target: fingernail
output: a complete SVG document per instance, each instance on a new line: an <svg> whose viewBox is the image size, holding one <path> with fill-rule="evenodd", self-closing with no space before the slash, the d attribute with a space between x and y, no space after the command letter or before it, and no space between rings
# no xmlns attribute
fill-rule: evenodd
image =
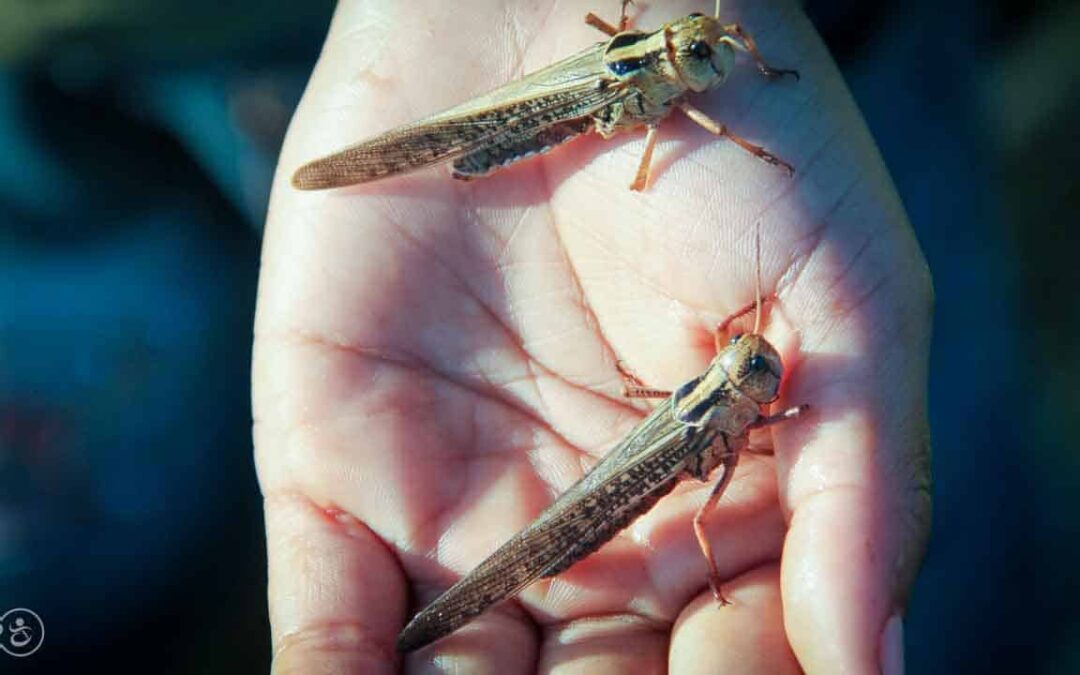
<svg viewBox="0 0 1080 675"><path fill-rule="evenodd" d="M881 636L879 651L880 665L880 671L882 675L903 675L904 667L903 621L898 613L891 616L884 626Z"/></svg>

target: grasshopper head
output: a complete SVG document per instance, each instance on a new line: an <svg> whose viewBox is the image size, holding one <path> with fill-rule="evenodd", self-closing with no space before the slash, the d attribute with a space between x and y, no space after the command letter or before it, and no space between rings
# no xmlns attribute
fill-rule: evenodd
<svg viewBox="0 0 1080 675"><path fill-rule="evenodd" d="M779 354L763 337L755 333L734 336L729 345L718 357L721 366L731 382L740 392L760 404L770 403L778 398L780 385L783 373L783 366Z"/></svg>
<svg viewBox="0 0 1080 675"><path fill-rule="evenodd" d="M716 18L698 14L692 14L669 25L668 48L675 68L684 84L693 92L702 92L722 84L726 79L734 64L735 52L731 39Z"/></svg>

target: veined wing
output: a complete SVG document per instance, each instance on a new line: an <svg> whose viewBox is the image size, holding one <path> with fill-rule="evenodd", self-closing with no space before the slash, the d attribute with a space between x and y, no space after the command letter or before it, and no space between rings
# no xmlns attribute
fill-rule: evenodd
<svg viewBox="0 0 1080 675"><path fill-rule="evenodd" d="M587 116L624 95L619 86L607 86L608 71L603 64L603 51L606 43L599 43L591 48L460 105L422 120L392 130L300 167L292 178L293 186L302 189L322 189L366 182L456 158L505 139L540 131L553 125Z"/></svg>
<svg viewBox="0 0 1080 675"><path fill-rule="evenodd" d="M450 633L492 605L514 595L536 579L557 574L598 548L673 488L687 457L711 443L716 432L708 428L692 428L674 420L669 400L660 405L596 466L558 499L529 526L514 536L470 573L413 618L399 636L398 649L404 652L414 650Z"/></svg>

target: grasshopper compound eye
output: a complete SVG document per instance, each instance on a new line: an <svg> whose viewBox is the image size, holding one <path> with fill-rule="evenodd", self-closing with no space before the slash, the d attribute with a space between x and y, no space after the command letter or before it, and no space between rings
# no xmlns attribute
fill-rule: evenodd
<svg viewBox="0 0 1080 675"><path fill-rule="evenodd" d="M700 40L690 44L689 53L695 57L702 60L708 59L712 55L712 50L707 42Z"/></svg>

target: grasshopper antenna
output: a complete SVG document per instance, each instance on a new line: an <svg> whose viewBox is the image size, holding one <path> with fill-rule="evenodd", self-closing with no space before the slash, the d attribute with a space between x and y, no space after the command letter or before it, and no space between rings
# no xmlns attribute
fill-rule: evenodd
<svg viewBox="0 0 1080 675"><path fill-rule="evenodd" d="M755 286L755 301L741 308L718 324L715 335L717 354L724 349L724 342L722 336L726 334L731 323L735 320L748 314L751 310L755 310L755 319L752 335L758 335L761 328L763 299L761 273L761 244L760 223L757 223L755 234L755 250L756 256L755 273L756 277Z"/></svg>

